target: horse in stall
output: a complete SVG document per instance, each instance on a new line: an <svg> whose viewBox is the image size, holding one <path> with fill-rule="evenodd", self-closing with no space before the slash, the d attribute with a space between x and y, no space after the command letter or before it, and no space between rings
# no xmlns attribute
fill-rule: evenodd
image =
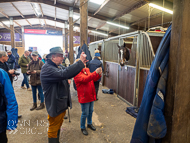
<svg viewBox="0 0 190 143"><path fill-rule="evenodd" d="M129 60L130 56L130 52L129 48L126 47L125 42L123 46L116 45L118 46L119 59L121 59L119 61L121 66L124 66L127 61Z"/></svg>

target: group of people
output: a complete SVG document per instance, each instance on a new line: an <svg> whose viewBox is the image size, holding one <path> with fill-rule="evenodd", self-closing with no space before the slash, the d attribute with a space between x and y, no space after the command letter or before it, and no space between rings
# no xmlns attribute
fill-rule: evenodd
<svg viewBox="0 0 190 143"><path fill-rule="evenodd" d="M69 106L71 109L72 107L70 91L70 79L74 78L74 81L76 85L78 96L78 100L81 105L82 114L81 115L80 126L81 130L84 135L88 135L85 124L87 118L87 127L94 131L97 129L92 125L92 116L94 108L94 103L97 99L98 90L99 86L99 82L102 74L102 64L100 60L100 56L99 51L95 51L95 58L89 62L87 69L87 64L86 54L83 52L81 53L80 58L75 60L75 63L67 67L62 65L64 58L63 50L59 47L54 47L50 49L50 53L45 56L45 65L39 58L39 54L35 51L30 54L29 51L25 51L23 56L19 60L19 64L21 68L24 78L21 85L21 88L25 89L24 85L26 85L28 91L32 91L31 90L28 83L28 77L30 74L30 84L32 88L33 98L33 105L31 111L35 109L38 110L45 108L46 104L46 109L48 113L49 129L48 127L48 143L58 143L59 139L60 129L64 120L64 117ZM2 80L8 77L3 74L7 74L2 70L0 70L0 75L4 77L0 80L0 88L4 83L9 84L9 80ZM6 128L0 129L0 139L4 137L6 143ZM14 115L18 114L18 107L14 93L13 87L10 92L12 91L15 102L15 109ZM39 107L37 107L36 91L37 89L40 96L41 102ZM12 116L16 118L13 118L7 116L6 120L13 119L17 124L18 116ZM8 98L11 96L4 92L4 97ZM7 71L12 73L9 74L14 77L14 73L13 71ZM5 119L1 118L1 110L0 112L0 125L1 123L1 119L5 121ZM11 130L16 128L16 126L13 128L9 128L7 124L7 129ZM2 55L5 59L5 62L9 59ZM1 51L0 53L0 60L1 62ZM3 112L7 112L8 108ZM45 106L44 103L44 96L45 98ZM4 106L7 106L5 102ZM1 134L3 131L3 137ZM11 100L7 102L12 102Z"/></svg>

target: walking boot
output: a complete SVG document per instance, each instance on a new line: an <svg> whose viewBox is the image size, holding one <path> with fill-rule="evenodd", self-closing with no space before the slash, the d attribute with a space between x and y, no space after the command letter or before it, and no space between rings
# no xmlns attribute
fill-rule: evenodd
<svg viewBox="0 0 190 143"><path fill-rule="evenodd" d="M94 131L97 129L91 124L89 124L88 123L87 128L89 128Z"/></svg>
<svg viewBox="0 0 190 143"><path fill-rule="evenodd" d="M40 110L44 108L45 108L44 102L39 104L41 105L35 109L37 110Z"/></svg>
<svg viewBox="0 0 190 143"><path fill-rule="evenodd" d="M86 127L85 129L81 129L82 133L87 136L88 134L87 129L86 131Z"/></svg>
<svg viewBox="0 0 190 143"><path fill-rule="evenodd" d="M60 134L60 130L58 130L57 137L57 143L61 143L59 141Z"/></svg>
<svg viewBox="0 0 190 143"><path fill-rule="evenodd" d="M37 103L33 103L33 105L31 109L30 107L30 111L32 111L37 108Z"/></svg>
<svg viewBox="0 0 190 143"><path fill-rule="evenodd" d="M48 138L48 143L58 143L57 140L57 138Z"/></svg>

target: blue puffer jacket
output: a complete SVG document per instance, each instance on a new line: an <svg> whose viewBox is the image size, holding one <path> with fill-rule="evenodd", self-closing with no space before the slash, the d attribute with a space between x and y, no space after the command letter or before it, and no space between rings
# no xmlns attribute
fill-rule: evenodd
<svg viewBox="0 0 190 143"><path fill-rule="evenodd" d="M166 89L166 84L168 72L168 66L169 52L170 44L171 30L171 26L170 26L164 36L160 44L155 56L154 60L152 64L148 75L147 78L144 90L143 97L139 111L134 129L131 141L131 143L155 143L160 142L160 139L164 137L166 134L167 129L165 119L163 114L164 106L165 93Z"/></svg>
<svg viewBox="0 0 190 143"><path fill-rule="evenodd" d="M9 130L13 130L17 128L18 118L18 106L14 92L11 82L8 75L4 70L0 69L0 84L1 82L0 90L1 88L0 95L0 133L5 131L7 129Z"/></svg>
<svg viewBox="0 0 190 143"><path fill-rule="evenodd" d="M89 66L90 71L91 73L95 71L97 68L102 67L103 72L104 70L103 65L101 61L96 57L94 59L90 61ZM100 79L97 81L101 81L101 77Z"/></svg>

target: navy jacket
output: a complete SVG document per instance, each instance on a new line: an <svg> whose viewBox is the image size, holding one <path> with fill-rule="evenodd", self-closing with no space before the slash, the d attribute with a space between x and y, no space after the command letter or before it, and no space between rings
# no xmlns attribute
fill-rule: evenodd
<svg viewBox="0 0 190 143"><path fill-rule="evenodd" d="M90 52L88 49L87 45L85 44L78 50L78 54L76 59L80 58L81 53L84 52L87 56L86 60L87 59L88 60L87 65L87 67L89 63L92 59Z"/></svg>
<svg viewBox="0 0 190 143"><path fill-rule="evenodd" d="M84 68L84 64L80 61L68 67L61 66L63 65L58 66L49 59L48 59L46 63L43 66L40 74L41 82L45 98L45 100L46 108L48 113L51 117L55 117L62 113L63 112L70 107L72 107L71 100L70 92L69 88L68 79L69 79L75 76Z"/></svg>
<svg viewBox="0 0 190 143"><path fill-rule="evenodd" d="M90 61L89 66L90 71L91 73L95 71L97 68L102 67L103 72L104 70L103 65L101 61L96 57L94 59ZM101 77L100 79L97 81L101 81Z"/></svg>
<svg viewBox="0 0 190 143"><path fill-rule="evenodd" d="M8 61L7 62L10 69L14 69L15 68L15 64L16 62L15 58L13 54L12 53L9 57Z"/></svg>
<svg viewBox="0 0 190 143"><path fill-rule="evenodd" d="M166 85L168 70L169 49L170 45L171 29L171 25L166 32L160 44L153 61L148 75L147 78L144 90L143 97L140 108L138 114L134 129L131 141L131 143L151 143L160 142L160 139L164 137L166 135L166 131L167 129L163 112L164 108L164 101L165 97Z"/></svg>
<svg viewBox="0 0 190 143"><path fill-rule="evenodd" d="M11 84L13 82L13 78L11 74L7 71L11 70L9 68L8 63L4 62L6 63L2 63L0 60L0 68L7 72L8 75L11 81Z"/></svg>
<svg viewBox="0 0 190 143"><path fill-rule="evenodd" d="M13 130L17 128L18 118L18 106L14 92L13 88L8 75L3 69L0 69L0 133L6 131L6 129L11 130Z"/></svg>

